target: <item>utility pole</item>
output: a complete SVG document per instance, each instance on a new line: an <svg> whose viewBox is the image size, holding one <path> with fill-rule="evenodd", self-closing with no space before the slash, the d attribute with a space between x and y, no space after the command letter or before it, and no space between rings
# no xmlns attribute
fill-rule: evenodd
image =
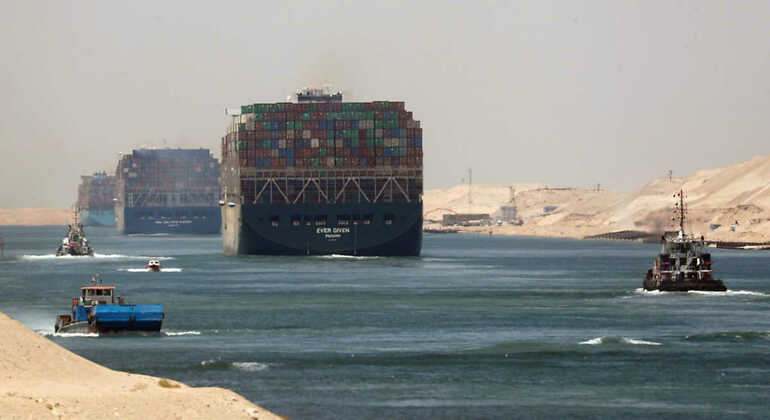
<svg viewBox="0 0 770 420"><path fill-rule="evenodd" d="M669 182L673 182L673 170L669 170L668 172Z"/></svg>
<svg viewBox="0 0 770 420"><path fill-rule="evenodd" d="M469 213L472 213L473 204L472 193L472 168L468 168L468 195Z"/></svg>

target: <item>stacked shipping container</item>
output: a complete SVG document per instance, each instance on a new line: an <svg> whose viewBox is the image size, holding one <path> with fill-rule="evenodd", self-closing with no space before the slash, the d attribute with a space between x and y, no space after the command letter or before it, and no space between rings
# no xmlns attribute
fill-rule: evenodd
<svg viewBox="0 0 770 420"><path fill-rule="evenodd" d="M78 202L77 207L82 210L97 209L101 210L106 209L112 209L114 204L113 200L115 192L115 176L107 176L106 172L97 172L92 175L81 177L81 183L78 188Z"/></svg>
<svg viewBox="0 0 770 420"><path fill-rule="evenodd" d="M384 168L422 168L422 131L419 121L414 120L411 112L404 111L404 102L339 103L329 102L325 103L287 103L246 105L241 108L242 115L237 123L233 125L223 141L223 155L236 152L241 166L261 169Z"/></svg>
<svg viewBox="0 0 770 420"><path fill-rule="evenodd" d="M202 206L215 206L219 195L219 164L207 149L138 149L127 155L123 156L118 165L117 174L122 194L126 195L129 199L126 205L131 208L141 196L150 195L149 199L141 203L145 206L167 206L171 205Z"/></svg>
<svg viewBox="0 0 770 420"><path fill-rule="evenodd" d="M115 190L115 176L107 176L106 172L97 172L92 175L81 177L81 183L78 188L78 195L77 208L79 209L82 223L88 226L111 226L115 224L114 204Z"/></svg>
<svg viewBox="0 0 770 420"><path fill-rule="evenodd" d="M207 149L139 149L122 157L116 169L116 179L117 201L115 206L117 227L123 233L219 233L221 218L217 204L220 196L219 176L220 165Z"/></svg>

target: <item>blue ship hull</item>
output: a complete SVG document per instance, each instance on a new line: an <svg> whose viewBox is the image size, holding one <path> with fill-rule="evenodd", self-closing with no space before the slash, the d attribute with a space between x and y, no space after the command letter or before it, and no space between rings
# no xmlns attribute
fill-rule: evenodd
<svg viewBox="0 0 770 420"><path fill-rule="evenodd" d="M116 219L116 225L119 232L123 234L219 234L221 229L221 216L220 209L214 205L210 207L151 207L117 208Z"/></svg>
<svg viewBox="0 0 770 420"><path fill-rule="evenodd" d="M165 315L163 305L147 304L142 305L126 304L100 304L89 308L81 305L73 306L72 316L60 316L55 327L56 333L109 333L132 332L160 332Z"/></svg>
<svg viewBox="0 0 770 420"><path fill-rule="evenodd" d="M240 206L222 208L224 252L229 255L325 255L334 254L358 256L420 256L422 241L422 202L409 203L310 204L248 204Z"/></svg>
<svg viewBox="0 0 770 420"><path fill-rule="evenodd" d="M116 223L115 218L115 212L113 208L108 209L92 209L82 210L80 213L82 223L86 226L115 226Z"/></svg>

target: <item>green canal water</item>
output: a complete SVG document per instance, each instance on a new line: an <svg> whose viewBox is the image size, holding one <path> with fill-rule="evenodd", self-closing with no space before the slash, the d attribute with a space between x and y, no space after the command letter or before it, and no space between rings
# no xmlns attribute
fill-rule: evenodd
<svg viewBox="0 0 770 420"><path fill-rule="evenodd" d="M0 228L6 243L6 257L0 261L0 309L73 352L115 369L172 378L196 386L225 386L276 412L292 418L652 418L766 418L770 402L770 253L715 250L715 269L731 290L725 294L653 294L637 290L659 247L633 243L454 235L426 236L421 258L280 257L224 257L219 237L119 236L111 229L89 229L89 239L98 252L95 258L54 258L52 254L64 233L62 227ZM53 336L54 316L68 311L69 300L94 272L117 287L130 303L164 303L167 315L160 337L107 337ZM148 274L141 269L149 256L159 256L169 272Z"/></svg>

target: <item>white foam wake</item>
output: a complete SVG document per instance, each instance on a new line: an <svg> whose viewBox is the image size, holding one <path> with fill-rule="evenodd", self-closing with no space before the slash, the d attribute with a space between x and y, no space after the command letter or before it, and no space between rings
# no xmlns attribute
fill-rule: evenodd
<svg viewBox="0 0 770 420"><path fill-rule="evenodd" d="M254 372L267 370L269 367L267 364L255 362L233 362L231 365L235 368L242 371L249 372Z"/></svg>
<svg viewBox="0 0 770 420"><path fill-rule="evenodd" d="M659 346L663 344L657 342L645 340L631 338L625 337L603 337L597 337L584 341L577 343L580 345L597 345L614 343L619 344L641 345L652 346Z"/></svg>
<svg viewBox="0 0 770 420"><path fill-rule="evenodd" d="M330 254L332 255L327 255L319 256L319 258L328 259L341 259L358 260L362 260L377 259L381 257L373 256L354 256L350 255Z"/></svg>
<svg viewBox="0 0 770 420"><path fill-rule="evenodd" d="M92 338L99 337L99 333L48 333L50 334L46 334L54 337L71 338Z"/></svg>
<svg viewBox="0 0 770 420"><path fill-rule="evenodd" d="M658 290L647 290L643 288L638 288L634 290L634 293L644 295L648 295L652 296L668 294L671 292L662 291Z"/></svg>
<svg viewBox="0 0 770 420"><path fill-rule="evenodd" d="M135 256L119 254L102 254L96 253L92 256L70 256L72 255L56 256L55 254L37 255L24 255L20 257L23 260L68 260L87 261L99 259L119 259L142 260L154 259L163 260L170 260L174 257L161 257L139 256Z"/></svg>
<svg viewBox="0 0 770 420"><path fill-rule="evenodd" d="M661 343L657 342L650 341L637 339L627 338L623 337L622 340L624 343L636 345L643 345L658 346L662 345Z"/></svg>
<svg viewBox="0 0 770 420"><path fill-rule="evenodd" d="M143 273L150 272L152 271L146 268L119 268L118 271L129 272L136 273L141 272ZM182 268L162 268L160 272L160 273L169 272L176 272L174 273L182 272Z"/></svg>
<svg viewBox="0 0 770 420"><path fill-rule="evenodd" d="M705 295L710 296L747 296L769 296L768 294L760 292L740 290L728 290L723 292L715 291L688 291L688 293L693 294Z"/></svg>
<svg viewBox="0 0 770 420"><path fill-rule="evenodd" d="M595 337L597 338L590 339L585 341L579 342L580 345L598 345L603 343L604 339L603 337Z"/></svg>
<svg viewBox="0 0 770 420"><path fill-rule="evenodd" d="M179 332L171 331L167 331L162 333L167 336L196 336L201 335L201 332L197 331L177 331Z"/></svg>
<svg viewBox="0 0 770 420"><path fill-rule="evenodd" d="M712 296L770 296L770 294L761 292L741 290L713 291L696 291L692 290L687 292L689 294ZM672 292L655 290L649 291L642 288L638 288L633 291L638 294L650 296L667 295L674 295L683 292Z"/></svg>

